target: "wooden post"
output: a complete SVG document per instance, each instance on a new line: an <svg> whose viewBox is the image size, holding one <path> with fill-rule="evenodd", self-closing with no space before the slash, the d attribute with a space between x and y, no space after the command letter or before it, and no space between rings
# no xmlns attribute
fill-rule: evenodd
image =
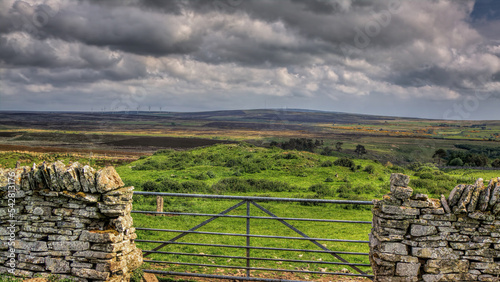
<svg viewBox="0 0 500 282"><path fill-rule="evenodd" d="M157 210L155 211L159 212L163 212L164 201L163 197L159 196L158 195L156 200L157 204ZM157 216L159 215L161 214L157 214ZM163 216L163 214L160 215Z"/></svg>

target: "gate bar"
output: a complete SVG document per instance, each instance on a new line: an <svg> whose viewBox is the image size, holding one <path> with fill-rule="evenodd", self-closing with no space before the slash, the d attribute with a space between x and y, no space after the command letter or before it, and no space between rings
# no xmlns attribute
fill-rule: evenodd
<svg viewBox="0 0 500 282"><path fill-rule="evenodd" d="M275 279L264 278L254 277L230 276L216 275L205 274L193 273L178 272L166 271L152 270L144 269L143 271L147 273L170 275L197 277L212 278L228 279L239 280L260 281L269 282L310 282L312 281L297 280ZM343 273L339 273L336 275L343 276L352 276L371 277L375 277L372 275L364 276L360 274Z"/></svg>
<svg viewBox="0 0 500 282"><path fill-rule="evenodd" d="M337 251L330 251L332 250L326 251L321 250L299 249L281 248L265 247L260 247L250 246L248 248L253 249L266 250L289 251L299 251L304 252L321 253L338 254L355 255L359 255L368 256L369 253L345 252ZM134 240L135 242L156 243L164 243L168 244L187 245L197 246L220 247L235 248L246 249L246 246L234 245L212 244L195 243L187 242L173 242L167 241L145 240ZM147 250L143 252L148 252Z"/></svg>
<svg viewBox="0 0 500 282"><path fill-rule="evenodd" d="M357 240L337 239L315 238L294 237L278 236L264 235L246 234L224 233L212 232L192 231L174 230L168 229L164 229L144 228L136 227L136 230L152 231L167 232L174 232L183 233L181 232L196 234L218 235L225 236L238 236L243 237L268 238L282 239L303 240L310 240L323 241L336 242L359 243L369 243L369 241Z"/></svg>
<svg viewBox="0 0 500 282"><path fill-rule="evenodd" d="M337 275L343 274L344 273L330 272L313 271L299 270L286 269L264 268L253 267L237 266L220 265L210 264L202 264L192 263L172 262L164 261L148 260L144 260L144 262L165 264L169 264L184 265L192 266L213 267L231 269L239 269L254 270L267 271L286 272L299 273L314 274ZM352 276L357 276L366 277L371 275L365 274L356 274Z"/></svg>
<svg viewBox="0 0 500 282"><path fill-rule="evenodd" d="M266 197L244 196L212 195L214 194L193 194L173 193L153 192L135 191L132 193L139 195L169 196L170 197L183 197L202 198L223 199L242 200L265 201L291 202L305 202L324 203L347 204L373 205L372 201L343 200L312 199L300 198L286 198Z"/></svg>
<svg viewBox="0 0 500 282"><path fill-rule="evenodd" d="M200 216L215 216L219 217L238 218L242 218L265 219L270 219L275 220L279 219L288 220L303 221L322 222L345 223L354 223L369 224L373 223L370 221L361 221L339 220L317 219L303 218L299 218L277 217L278 218L272 217L253 216L237 215L226 215L228 214L223 215L215 214L193 213L169 212L144 211L138 211L134 210L130 213L153 214L177 215Z"/></svg>
<svg viewBox="0 0 500 282"><path fill-rule="evenodd" d="M286 262L309 263L319 264L342 265L348 265L363 266L370 267L370 264L356 263L344 263L340 262L320 261L297 260L284 259L270 258L264 258L250 257L251 260L277 261ZM213 255L209 254L198 254L188 253L174 252L154 251L150 251L151 253L177 255L185 255L190 256L209 257L219 258L242 259L246 259L246 257L238 256Z"/></svg>

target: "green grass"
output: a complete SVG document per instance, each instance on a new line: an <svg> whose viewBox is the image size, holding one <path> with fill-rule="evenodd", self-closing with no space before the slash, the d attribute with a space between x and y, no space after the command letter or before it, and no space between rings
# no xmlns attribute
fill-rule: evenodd
<svg viewBox="0 0 500 282"><path fill-rule="evenodd" d="M389 176L393 171L410 174L415 193L425 193L435 198L442 194L446 194L459 183L473 183L477 177L490 178L499 175L497 171L456 170L443 172L435 168L432 164L411 166L412 169L395 166L386 166L374 161L365 159L353 159L357 170L333 165L338 157L318 155L314 153L261 148L240 144L214 146L186 151L163 151L116 169L127 185L135 185L140 191L144 182L149 180L158 184L157 191L169 190L161 184L176 181L181 184L190 182L205 183L203 193L217 193L236 195L305 198L323 198L361 200L380 198L389 191ZM370 221L372 216L370 206L324 205L309 206L297 203L278 203L268 202L261 205L281 217L317 218ZM369 224L289 222L311 237L357 240L368 240ZM189 229L203 221L206 217L182 216L158 216L134 214L134 223L136 227L183 230ZM186 199L168 198L165 204L166 211L216 214L238 202L221 200ZM248 191L244 193L235 188L221 191L213 188L226 179L249 181L265 180L288 183L290 188L286 191ZM178 255L152 254L151 258L155 260L172 261L213 265L245 265L245 260L203 257L190 257ZM251 250L251 256L259 257L321 261L339 261L327 254L296 252ZM251 220L251 233L255 234L298 237L298 235L279 222L267 220ZM245 234L245 219L220 218L197 230L201 231ZM216 255L245 256L245 249L171 245L163 251L200 253ZM266 261L257 261L251 265L257 267L299 269L318 271L325 266L329 272L338 272L347 266L338 266ZM178 240L182 242L198 242L212 244L245 245L245 237L190 234ZM251 238L252 246L306 249L320 249L309 241ZM164 265L154 265L150 267L175 271L190 271L231 275L241 275L235 270L218 270L214 267L203 267ZM367 244L322 242L331 250L365 253L369 251ZM139 239L165 241L179 234L138 230ZM156 211L156 199L135 195L134 209ZM344 255L349 262L369 264L367 256ZM158 245L153 243L138 243L142 249L151 249ZM267 216L252 205L250 214L258 216ZM230 214L245 215L245 207L241 207ZM212 177L199 177L209 170ZM373 167L372 174L365 171L367 166ZM365 271L371 270L364 266Z"/></svg>

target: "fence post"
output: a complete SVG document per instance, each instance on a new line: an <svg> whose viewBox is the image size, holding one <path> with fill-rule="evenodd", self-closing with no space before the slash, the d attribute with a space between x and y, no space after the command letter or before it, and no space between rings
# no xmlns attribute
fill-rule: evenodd
<svg viewBox="0 0 500 282"><path fill-rule="evenodd" d="M156 203L157 204L157 209L156 210L157 212L163 212L164 200L163 197L160 196L157 196ZM160 214L157 214L157 215L160 215ZM161 214L163 216L163 214Z"/></svg>

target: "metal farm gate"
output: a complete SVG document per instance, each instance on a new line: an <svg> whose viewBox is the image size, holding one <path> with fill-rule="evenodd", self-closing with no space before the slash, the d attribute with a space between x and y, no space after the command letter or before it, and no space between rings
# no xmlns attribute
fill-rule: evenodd
<svg viewBox="0 0 500 282"><path fill-rule="evenodd" d="M138 236L136 241L143 250L144 262L149 265L143 272L165 275L256 281L302 281L311 279L296 280L298 275L320 275L324 276L339 275L365 277L373 280L373 275L369 274L368 253L337 250L327 245L344 244L361 244L368 247L368 231L365 240L355 240L309 237L314 226L327 224L331 234L335 232L336 224L349 224L343 229L356 228L372 222L321 218L281 217L269 210L287 211L290 213L302 206L315 206L327 211L330 205L373 205L370 201L331 200L319 199L260 197L189 194L146 192L134 192L134 202L151 204L156 200L150 196L155 196L158 207L157 211L137 210L131 212L142 215L141 226L136 228ZM311 259L299 259L292 257L281 258L276 255L288 253L293 252L315 257ZM188 212L208 204L215 206L210 213L196 212ZM163 213L163 198L177 207ZM275 221L262 230L256 230L262 221ZM295 236L285 235L268 235L282 229L287 229L281 231L295 234ZM363 256L363 262L349 262L348 258ZM342 271L331 272L326 269L339 266L347 268ZM216 243L214 237L230 238L228 242ZM279 278L264 277L269 273L281 273ZM157 228L170 220L176 221L171 225L166 223L169 228ZM301 245L308 244L305 248L294 246L299 240ZM301 231L298 223L308 224ZM311 265L316 266L318 270L309 270ZM214 227L216 221L226 221ZM264 208L270 203L274 203L271 208ZM176 228L180 224L186 226L182 229ZM231 232L218 232L229 228ZM327 256L324 260L314 256ZM227 271L238 272L233 274L223 273ZM262 215L252 215L251 210L257 213ZM270 252L275 256L264 256ZM146 227L142 222L150 222ZM240 239L239 245L233 242ZM217 229L205 230L209 227ZM301 258L305 255L295 255ZM293 275L287 277L284 273ZM279 264L279 268L272 267ZM256 264L265 264L260 267Z"/></svg>

